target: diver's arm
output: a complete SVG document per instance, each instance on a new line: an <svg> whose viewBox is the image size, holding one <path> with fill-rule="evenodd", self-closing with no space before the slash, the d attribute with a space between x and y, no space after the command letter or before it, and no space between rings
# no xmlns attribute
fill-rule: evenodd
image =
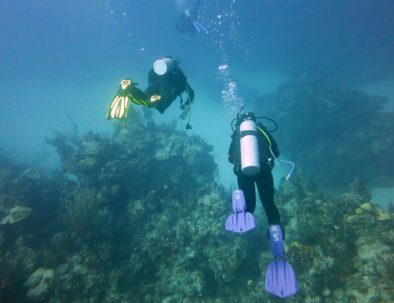
<svg viewBox="0 0 394 303"><path fill-rule="evenodd" d="M270 138L271 136L271 141L272 145L271 149L277 159L279 157L280 153L278 146L274 138L269 134Z"/></svg>
<svg viewBox="0 0 394 303"><path fill-rule="evenodd" d="M259 140L261 140L261 142L267 142L267 136L270 144L269 147L275 157L276 158L278 158L280 154L278 146L275 140L271 134L262 123L258 123L258 127L262 130L264 131L264 135L261 131L257 133L259 134Z"/></svg>
<svg viewBox="0 0 394 303"><path fill-rule="evenodd" d="M235 134L233 133L231 142L229 147L228 154L228 161L232 164L234 164L233 158L234 146L234 140Z"/></svg>
<svg viewBox="0 0 394 303"><path fill-rule="evenodd" d="M187 81L186 82L186 91L190 102L193 103L195 94L194 91Z"/></svg>
<svg viewBox="0 0 394 303"><path fill-rule="evenodd" d="M194 91L187 81L187 78L180 68L175 68L172 74L172 79L175 84L176 82L176 87L180 90L176 93L180 94L184 92L186 93L189 101L193 102L195 94Z"/></svg>
<svg viewBox="0 0 394 303"><path fill-rule="evenodd" d="M272 152L276 158L278 158L280 154L280 152L277 144L275 140L271 134L266 128L267 127L263 126L263 129L266 134L268 137L271 143L271 145L270 147Z"/></svg>

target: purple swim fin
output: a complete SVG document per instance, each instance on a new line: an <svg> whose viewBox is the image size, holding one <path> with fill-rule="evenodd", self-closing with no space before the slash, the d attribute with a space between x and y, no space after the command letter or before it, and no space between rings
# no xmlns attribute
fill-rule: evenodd
<svg viewBox="0 0 394 303"><path fill-rule="evenodd" d="M272 255L274 259L269 265L267 270L266 275L265 285L266 291L272 294L281 298L289 297L297 293L299 289L295 274L290 264L285 260L284 255L284 244L283 233L280 225L269 225L269 238Z"/></svg>
<svg viewBox="0 0 394 303"><path fill-rule="evenodd" d="M256 227L255 220L251 213L245 211L246 208L244 195L242 190L235 190L232 194L232 200L233 214L228 217L225 226L226 230L238 233L243 233L248 231Z"/></svg>

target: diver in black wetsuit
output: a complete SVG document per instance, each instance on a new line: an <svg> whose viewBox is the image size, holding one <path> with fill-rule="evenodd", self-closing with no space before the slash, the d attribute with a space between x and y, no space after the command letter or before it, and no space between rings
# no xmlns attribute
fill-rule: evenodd
<svg viewBox="0 0 394 303"><path fill-rule="evenodd" d="M189 84L187 78L181 70L177 61L170 57L165 57L156 61L153 67L149 72L148 77L148 86L145 91L146 96L150 102L150 106L156 109L161 113L163 113L179 95L181 98L181 107L182 109L193 102L195 93ZM186 93L187 97L187 101L183 102L182 93Z"/></svg>
<svg viewBox="0 0 394 303"><path fill-rule="evenodd" d="M205 32L207 31L205 27L198 21L197 15L199 8L200 4L200 0L196 0L192 8L190 9L185 9L181 15L179 17L176 24L176 28L180 34L181 33L184 36L188 38L192 37L192 36L198 32L204 31Z"/></svg>
<svg viewBox="0 0 394 303"><path fill-rule="evenodd" d="M253 213L256 205L256 200L255 185L257 185L258 193L266 214L269 224L269 225L278 224L280 225L280 214L274 202L274 186L273 177L271 172L274 165L274 155L276 159L279 155L279 150L275 141L271 135L263 125L262 123L257 123L258 128L257 131L258 144L260 159L260 171L257 175L249 176L242 173L241 164L241 154L240 139L241 133L239 128L242 121L247 120L256 120L255 114L248 112L242 115L236 125L236 128L232 135L232 139L228 154L228 159L230 163L234 164L234 173L236 174L239 188L244 192L247 212Z"/></svg>
<svg viewBox="0 0 394 303"><path fill-rule="evenodd" d="M130 79L123 79L120 83L118 91L111 102L107 112L107 119L123 119L127 118L129 109L131 103L142 106L144 109L149 108L153 108L163 113L179 95L182 112L179 118L186 121L185 129L191 129L190 121L192 105L194 100L195 93L189 84L186 77L180 68L178 62L171 57L167 56L154 62L153 67L149 72L148 77L148 86L144 92L137 87L137 83L135 83ZM148 120L151 115L147 110L143 110ZM183 101L182 94L186 93L187 98L186 102Z"/></svg>

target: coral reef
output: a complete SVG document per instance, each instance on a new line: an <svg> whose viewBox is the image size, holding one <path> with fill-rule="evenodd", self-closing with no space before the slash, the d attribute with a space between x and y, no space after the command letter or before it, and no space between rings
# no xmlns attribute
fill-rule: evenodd
<svg viewBox="0 0 394 303"><path fill-rule="evenodd" d="M242 235L231 234L224 230L225 219L231 212L230 193L221 187L216 180L216 165L211 155L212 148L202 139L177 130L173 124L159 125L143 120L137 112L131 111L129 120L116 123L113 135L108 137L90 132L84 135L69 132L57 133L47 141L54 145L60 155L62 166L50 179L32 167L8 166L0 161L0 186L7 209L20 205L32 209L30 216L14 224L0 225L0 302L193 302L204 303L239 302L279 302L264 291L264 274L271 257L266 236L265 216L259 206L256 211L257 229ZM287 255L297 274L301 289L291 302L390 302L394 300L393 284L394 244L394 214L376 207L361 180L354 180L348 192L335 198L319 190L310 178L299 172L287 182L281 183L276 197L286 231Z"/></svg>
<svg viewBox="0 0 394 303"><path fill-rule="evenodd" d="M394 159L388 155L394 154L394 139L391 134L394 127L394 113L381 111L387 102L387 98L368 95L357 90L337 85L327 80L317 79L297 79L281 85L274 94L259 97L255 104L255 111L275 119L280 126L276 137L279 143L282 153L292 159L319 183L319 185L342 190L357 176L370 185L394 187L394 175L391 168L394 167Z"/></svg>
<svg viewBox="0 0 394 303"><path fill-rule="evenodd" d="M286 229L288 256L293 263L301 283L302 290L298 296L297 302L391 302L394 297L394 292L390 286L394 281L391 262L394 262L394 228L393 213L388 213L371 203L369 195L364 185L357 178L351 185L351 191L334 198L316 189L312 182L302 175L298 173L290 183L283 183L278 193L278 203L287 223Z"/></svg>

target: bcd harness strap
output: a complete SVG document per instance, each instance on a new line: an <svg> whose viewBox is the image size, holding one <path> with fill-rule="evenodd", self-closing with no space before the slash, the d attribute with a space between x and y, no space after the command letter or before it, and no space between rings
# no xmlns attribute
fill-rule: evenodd
<svg viewBox="0 0 394 303"><path fill-rule="evenodd" d="M256 131L250 130L246 130L248 131L241 131L240 134L240 138L250 135L252 135L257 136L258 132ZM257 127L258 129L264 136L267 140L271 149L272 145L272 144L270 139L268 135L262 128L258 127Z"/></svg>
<svg viewBox="0 0 394 303"><path fill-rule="evenodd" d="M245 131L241 131L240 133L240 136L241 138L246 136L251 135L257 136L258 132L257 134L257 131L249 130Z"/></svg>

